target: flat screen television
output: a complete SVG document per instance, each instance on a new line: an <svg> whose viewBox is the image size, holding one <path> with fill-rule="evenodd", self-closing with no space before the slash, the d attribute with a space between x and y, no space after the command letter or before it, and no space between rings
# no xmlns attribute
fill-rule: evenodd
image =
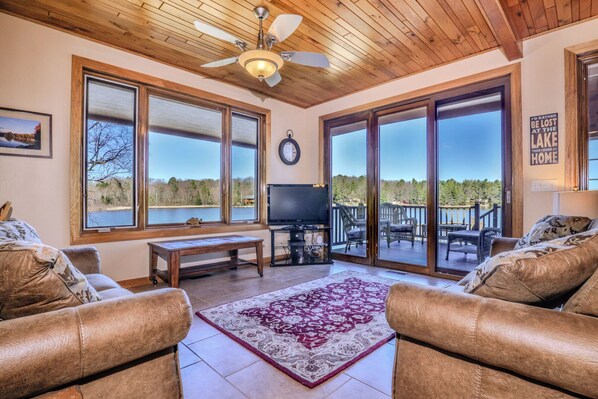
<svg viewBox="0 0 598 399"><path fill-rule="evenodd" d="M272 184L267 186L268 208L268 225L315 225L319 224L328 225L330 221L329 192L328 185L293 184Z"/></svg>

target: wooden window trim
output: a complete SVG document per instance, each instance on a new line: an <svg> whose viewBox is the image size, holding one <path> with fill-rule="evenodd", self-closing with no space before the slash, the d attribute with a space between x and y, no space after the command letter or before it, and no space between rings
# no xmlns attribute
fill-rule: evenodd
<svg viewBox="0 0 598 399"><path fill-rule="evenodd" d="M84 244L169 237L237 232L268 229L265 224L266 216L266 189L265 185L267 165L266 149L270 141L271 111L261 107L141 73L73 55L72 60L71 93L71 106L70 189L70 244ZM226 191L229 195L223 196L222 211L227 213L224 220L229 220L229 224L221 223L207 223L198 227L177 226L147 226L147 217L145 207L147 203L146 193L147 139L147 108L148 91L192 102L199 105L224 108L226 116L230 117L232 112L260 118L258 142L258 157L261 161L257 167L258 193L259 191L258 216L257 221L231 221L229 206L231 199L230 189ZM83 156L84 80L85 74L107 78L116 82L139 85L138 98L138 122L139 126L136 137L138 141L137 158L138 199L139 207L137 228L124 230L114 229L106 233L83 230L83 201L82 192L84 178L82 164ZM226 173L223 177L227 182L231 169L223 167ZM228 119L223 126L224 132L229 132ZM230 156L222 162L230 162Z"/></svg>
<svg viewBox="0 0 598 399"><path fill-rule="evenodd" d="M583 82L580 78L582 74L583 62L580 58L593 53L598 54L598 39L590 42L571 47L565 49L565 119L566 123L565 130L565 190L572 190L576 189L587 190L587 184L587 127L585 111L586 105L580 99L580 94L584 92Z"/></svg>
<svg viewBox="0 0 598 399"><path fill-rule="evenodd" d="M509 97L510 107L511 143L510 147L512 168L512 178L511 185L512 189L511 236L518 237L523 235L523 164L522 137L523 133L521 91L521 63L514 63L509 65L450 81L419 89L383 99L327 114L319 116L319 146L320 150L319 165L319 176L325 182L326 164L325 158L326 154L325 143L326 139L325 130L325 122L359 113L382 109L399 105L405 105L419 101L428 97L441 95L442 93L500 78L509 78L510 84L510 91L504 95Z"/></svg>

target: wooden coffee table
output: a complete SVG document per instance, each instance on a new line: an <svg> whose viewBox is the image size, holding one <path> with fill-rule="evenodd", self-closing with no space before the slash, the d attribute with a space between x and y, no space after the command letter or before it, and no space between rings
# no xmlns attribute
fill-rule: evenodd
<svg viewBox="0 0 598 399"><path fill-rule="evenodd" d="M156 285L158 276L172 287L178 288L180 278L197 276L219 270L250 264L256 265L259 276L263 277L263 239L249 236L232 235L226 236L212 237L155 242L149 242L149 279ZM231 260L226 261L189 267L181 268L181 257L195 255L227 251ZM256 254L256 263L238 259L238 249L255 248ZM158 256L167 262L167 271L157 270L157 262Z"/></svg>

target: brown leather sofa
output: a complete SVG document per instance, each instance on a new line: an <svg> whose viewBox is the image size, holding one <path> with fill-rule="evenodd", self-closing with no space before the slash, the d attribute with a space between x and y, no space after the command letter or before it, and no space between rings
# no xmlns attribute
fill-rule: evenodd
<svg viewBox="0 0 598 399"><path fill-rule="evenodd" d="M32 397L47 398L128 398L183 398L178 360L177 344L187 335L192 319L191 307L185 291L174 289L164 289L138 294L132 294L101 273L99 258L94 247L62 250L75 266L86 275L89 282L98 292L102 301L0 322L0 397L4 399Z"/></svg>
<svg viewBox="0 0 598 399"><path fill-rule="evenodd" d="M391 327L397 331L396 353L393 380L393 398L549 398L598 397L598 319L594 317L525 305L463 293L455 285L444 289L400 282L391 288L387 301L386 315ZM514 248L517 239L501 238L493 241L491 255Z"/></svg>

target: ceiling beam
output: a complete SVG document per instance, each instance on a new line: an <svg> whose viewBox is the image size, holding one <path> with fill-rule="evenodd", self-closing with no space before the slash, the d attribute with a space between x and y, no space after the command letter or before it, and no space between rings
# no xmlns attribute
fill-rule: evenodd
<svg viewBox="0 0 598 399"><path fill-rule="evenodd" d="M521 42L518 38L512 25L510 20L502 6L500 0L475 0L479 7L483 12L485 18L493 30L497 39L501 46L501 50L509 61L512 61L523 57Z"/></svg>

